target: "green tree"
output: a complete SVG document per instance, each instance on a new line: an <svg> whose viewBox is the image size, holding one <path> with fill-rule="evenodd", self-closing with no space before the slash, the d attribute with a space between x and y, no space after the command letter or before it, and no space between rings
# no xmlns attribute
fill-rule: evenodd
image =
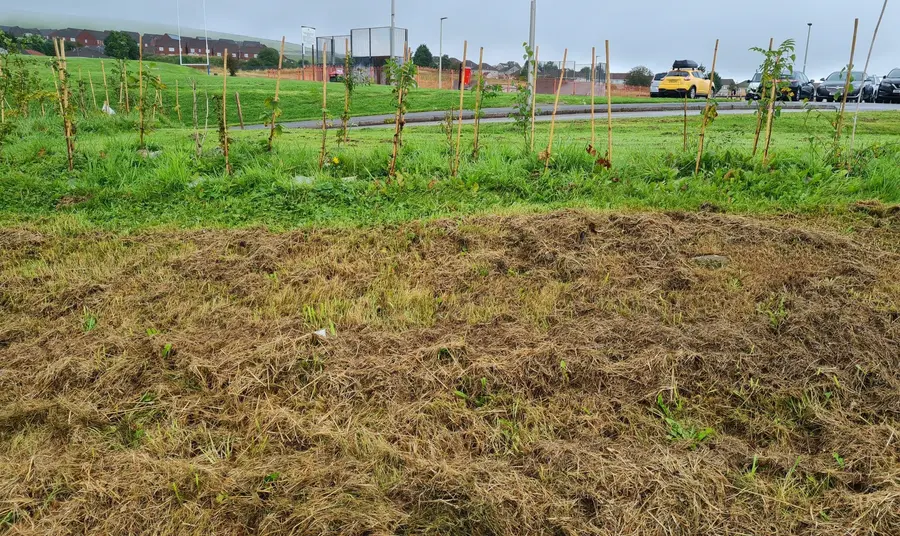
<svg viewBox="0 0 900 536"><path fill-rule="evenodd" d="M416 50L412 60L414 64L419 67L432 67L434 63L434 56L425 44L421 44Z"/></svg>
<svg viewBox="0 0 900 536"><path fill-rule="evenodd" d="M648 87L651 85L654 75L650 69L644 66L636 66L629 71L625 80L625 84L629 86L644 87Z"/></svg>
<svg viewBox="0 0 900 536"><path fill-rule="evenodd" d="M140 51L137 43L132 37L125 33L120 31L112 31L104 42L106 55L118 59L128 59L135 60L139 58Z"/></svg>
<svg viewBox="0 0 900 536"><path fill-rule="evenodd" d="M714 72L713 74L712 72L712 77L713 85L716 91L723 89L723 86L722 79L718 72Z"/></svg>
<svg viewBox="0 0 900 536"><path fill-rule="evenodd" d="M279 51L273 48L269 47L264 47L262 51L259 53L257 59L260 61L254 62L262 66L269 67L277 67L279 59Z"/></svg>
<svg viewBox="0 0 900 536"><path fill-rule="evenodd" d="M14 41L12 37L8 35L0 29L0 48L6 49L7 51L11 51L13 48Z"/></svg>

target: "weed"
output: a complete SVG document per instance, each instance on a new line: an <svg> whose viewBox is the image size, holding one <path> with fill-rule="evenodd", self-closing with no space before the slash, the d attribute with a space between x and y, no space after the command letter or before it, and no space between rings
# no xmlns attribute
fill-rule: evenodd
<svg viewBox="0 0 900 536"><path fill-rule="evenodd" d="M663 419L668 427L668 438L673 441L688 441L690 448L696 448L699 444L713 436L715 432L712 428L708 428L699 429L693 426L688 426L677 419L677 415L681 413L683 406L682 400L676 394L675 407L671 408L665 402L661 393L657 397L656 404L658 409L658 413Z"/></svg>
<svg viewBox="0 0 900 536"><path fill-rule="evenodd" d="M82 330L86 333L92 331L96 328L98 320L96 316L86 308L84 308L82 318Z"/></svg>
<svg viewBox="0 0 900 536"><path fill-rule="evenodd" d="M515 102L513 106L514 111L509 115L514 119L516 130L521 132L524 140L525 150L527 153L533 145L530 135L531 129L532 105L532 95L531 88L527 85L518 85L515 97ZM534 61L534 52L526 42L522 44L525 51L523 58L527 69L531 69Z"/></svg>
<svg viewBox="0 0 900 536"><path fill-rule="evenodd" d="M840 469L845 469L846 467L845 461L843 457L835 451L832 456Z"/></svg>
<svg viewBox="0 0 900 536"><path fill-rule="evenodd" d="M775 332L779 332L782 328L790 315L786 303L787 297L783 294L772 294L767 300L757 305L757 311L767 317L771 329Z"/></svg>

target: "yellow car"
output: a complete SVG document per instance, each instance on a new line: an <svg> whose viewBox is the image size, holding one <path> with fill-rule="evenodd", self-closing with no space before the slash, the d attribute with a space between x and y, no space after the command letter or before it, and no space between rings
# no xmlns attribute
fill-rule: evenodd
<svg viewBox="0 0 900 536"><path fill-rule="evenodd" d="M689 99L694 99L698 97L706 97L714 90L712 81L703 73L698 70L695 62L676 62L672 71L668 72L666 76L659 85L659 96L664 97L685 97Z"/></svg>

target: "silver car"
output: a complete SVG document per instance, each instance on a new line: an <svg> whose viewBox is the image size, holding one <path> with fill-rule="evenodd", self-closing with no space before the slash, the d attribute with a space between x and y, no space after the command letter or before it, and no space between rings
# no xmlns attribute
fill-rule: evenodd
<svg viewBox="0 0 900 536"><path fill-rule="evenodd" d="M659 92L660 82L666 77L667 73L666 72L662 72L655 75L651 83L650 90L650 97L660 97Z"/></svg>

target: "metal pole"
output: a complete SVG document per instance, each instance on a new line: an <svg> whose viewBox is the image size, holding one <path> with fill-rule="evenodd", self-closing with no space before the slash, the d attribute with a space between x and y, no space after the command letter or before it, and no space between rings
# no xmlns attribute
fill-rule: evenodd
<svg viewBox="0 0 900 536"><path fill-rule="evenodd" d="M395 45L394 41L395 35L395 20L396 2L395 0L391 0L391 14L390 37L390 54L391 58L395 58Z"/></svg>
<svg viewBox="0 0 900 536"><path fill-rule="evenodd" d="M536 22L536 0L532 0L531 4L530 19L529 47L533 52L535 48ZM533 69L529 68L527 69L528 85L529 91L533 92L535 83Z"/></svg>
<svg viewBox="0 0 900 536"><path fill-rule="evenodd" d="M809 47L811 32L812 23L808 23L808 34L805 53L804 55L803 74L806 74L807 63Z"/></svg>
<svg viewBox="0 0 900 536"><path fill-rule="evenodd" d="M442 50L443 40L443 25L444 21L448 19L448 17L442 17L440 20L440 30L439 53L439 89L443 89L442 82L442 58L443 54Z"/></svg>
<svg viewBox="0 0 900 536"><path fill-rule="evenodd" d="M181 36L180 13L180 1L176 0L177 22L178 27L179 55L179 64L183 65Z"/></svg>
<svg viewBox="0 0 900 536"><path fill-rule="evenodd" d="M203 0L203 7L204 29L205 39L207 74L210 75L210 59L209 55L210 51L209 45L208 32L207 18L206 11L206 0Z"/></svg>

